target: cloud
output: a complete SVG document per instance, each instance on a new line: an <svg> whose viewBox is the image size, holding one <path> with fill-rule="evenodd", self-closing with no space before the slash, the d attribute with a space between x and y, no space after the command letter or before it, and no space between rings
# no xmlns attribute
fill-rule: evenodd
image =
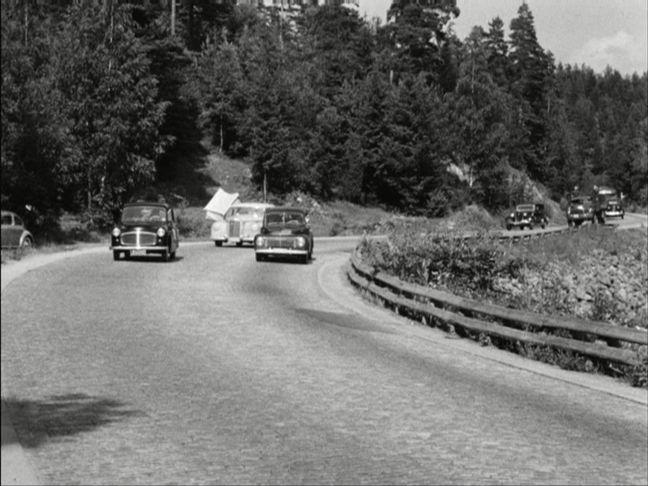
<svg viewBox="0 0 648 486"><path fill-rule="evenodd" d="M586 64L598 72L603 71L608 65L624 74L629 74L633 72L644 73L648 68L648 63L645 40L639 41L622 29L612 36L591 39L586 42L584 46L573 54L573 58L568 61L574 64Z"/></svg>

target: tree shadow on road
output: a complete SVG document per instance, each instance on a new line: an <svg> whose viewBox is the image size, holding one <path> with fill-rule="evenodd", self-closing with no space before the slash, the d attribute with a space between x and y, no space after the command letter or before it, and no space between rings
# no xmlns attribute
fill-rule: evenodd
<svg viewBox="0 0 648 486"><path fill-rule="evenodd" d="M143 412L125 409L125 403L110 398L89 396L85 394L67 394L63 395L52 396L42 400L22 400L14 398L4 398L7 412L21 444L24 447L34 448L51 439L87 432L102 426L131 417L144 415ZM6 435L2 435L2 445L5 446Z"/></svg>

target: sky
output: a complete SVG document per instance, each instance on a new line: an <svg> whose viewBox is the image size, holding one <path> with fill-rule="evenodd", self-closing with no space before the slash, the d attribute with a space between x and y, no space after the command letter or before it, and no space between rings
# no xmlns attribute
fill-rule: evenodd
<svg viewBox="0 0 648 486"><path fill-rule="evenodd" d="M608 65L624 75L630 75L634 72L641 73L648 71L648 0L526 0L534 16L537 39L543 48L552 52L557 63L587 65L597 72L602 72ZM488 23L498 15L503 21L508 35L511 20L515 17L522 0L456 0L461 13L454 21L454 30L462 41L476 24L488 30ZM380 17L384 23L387 10L391 4L391 0L360 0L360 14L369 18Z"/></svg>

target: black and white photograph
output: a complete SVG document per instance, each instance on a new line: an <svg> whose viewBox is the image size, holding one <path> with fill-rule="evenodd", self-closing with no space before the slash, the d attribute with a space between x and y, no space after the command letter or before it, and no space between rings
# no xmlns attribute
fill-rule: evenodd
<svg viewBox="0 0 648 486"><path fill-rule="evenodd" d="M1 408L1 485L648 485L648 2L633 0L0 0Z"/></svg>

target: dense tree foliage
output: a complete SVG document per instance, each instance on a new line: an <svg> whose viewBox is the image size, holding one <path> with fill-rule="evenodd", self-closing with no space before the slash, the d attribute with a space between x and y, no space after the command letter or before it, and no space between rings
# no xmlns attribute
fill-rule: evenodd
<svg viewBox="0 0 648 486"><path fill-rule="evenodd" d="M169 1L61 0L55 2L2 0L2 37L1 150L3 207L35 206L41 215L54 217L63 209L83 212L98 223L148 184L171 184L188 162L201 164L204 134L225 154L250 160L254 183L277 195L299 189L323 198L338 198L402 210L415 214L441 215L450 209L473 201L497 210L526 196L510 183L512 169L523 171L549 189L552 197L559 198L574 188L606 183L622 191L629 199L646 205L648 177L647 73L623 76L611 68L597 74L586 66L556 65L552 55L538 44L532 12L523 1L506 37L503 19L495 18L485 27L476 27L464 41L454 34L451 21L460 14L453 1L393 0L386 25L370 23L335 3L289 15L276 8L255 8L232 1L185 0L177 2L173 25Z"/></svg>

